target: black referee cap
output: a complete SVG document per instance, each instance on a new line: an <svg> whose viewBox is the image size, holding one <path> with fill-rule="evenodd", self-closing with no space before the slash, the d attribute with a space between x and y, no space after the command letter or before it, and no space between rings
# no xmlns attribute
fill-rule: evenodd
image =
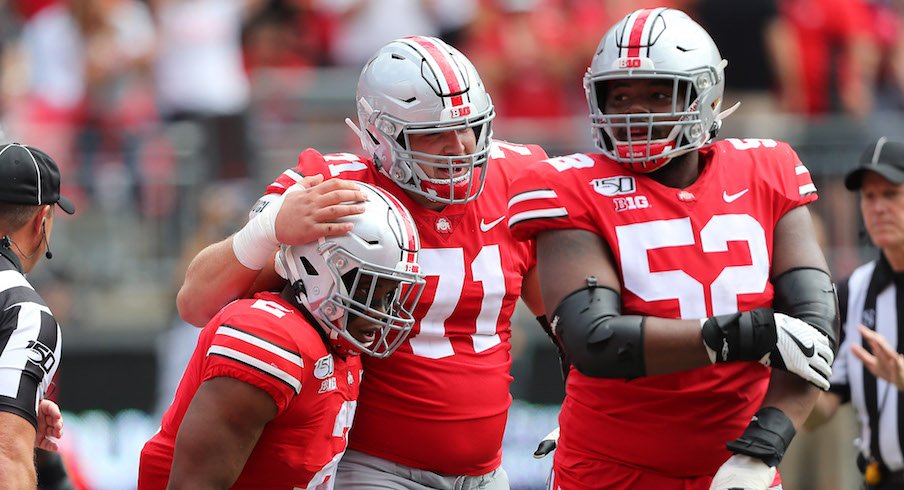
<svg viewBox="0 0 904 490"><path fill-rule="evenodd" d="M866 148L859 161L859 165L845 176L845 185L847 189L854 191L861 189L864 172L873 171L896 185L904 183L904 143L896 141L891 141L886 137L882 137Z"/></svg>
<svg viewBox="0 0 904 490"><path fill-rule="evenodd" d="M70 200L60 195L60 171L54 160L48 155L39 149L16 143L10 143L0 146L0 202L37 205L56 204L68 214L74 214L76 208Z"/></svg>

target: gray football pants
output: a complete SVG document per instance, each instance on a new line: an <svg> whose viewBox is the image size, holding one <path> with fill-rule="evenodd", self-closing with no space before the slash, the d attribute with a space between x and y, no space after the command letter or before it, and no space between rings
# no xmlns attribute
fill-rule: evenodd
<svg viewBox="0 0 904 490"><path fill-rule="evenodd" d="M507 475L501 467L487 474L478 476L465 476L445 475L402 465L353 450L348 450L340 461L335 483L335 490L371 490L375 489L398 490L509 490L509 483Z"/></svg>

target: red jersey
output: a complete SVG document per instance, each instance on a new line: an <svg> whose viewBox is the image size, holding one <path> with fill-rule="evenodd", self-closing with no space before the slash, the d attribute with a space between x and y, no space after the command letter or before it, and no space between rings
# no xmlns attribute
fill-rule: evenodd
<svg viewBox="0 0 904 490"><path fill-rule="evenodd" d="M621 284L622 314L694 319L771 306L774 291L770 282L774 229L779 219L792 208L816 200L815 188L807 170L789 145L771 140L744 140L728 139L700 149L700 157L707 164L694 184L684 189L668 188L642 174L632 173L603 156L579 154L550 159L530 167L511 185L509 223L515 238L529 239L546 229L583 229L602 236L610 246ZM769 369L758 363L724 363L685 372L627 380L590 378L572 369L560 415L561 434L554 464L572 475L585 475L593 460L613 462L671 477L712 476L730 455L724 444L739 437L762 402L768 383Z"/></svg>
<svg viewBox="0 0 904 490"><path fill-rule="evenodd" d="M362 370L360 356L351 356L345 359L331 353L317 330L288 302L275 293L261 293L250 299L233 302L216 315L202 332L171 406L164 415L160 430L144 447L141 453L139 476L139 490L165 489L168 482L177 432L194 395L204 381L223 375L241 380L263 390L272 396L278 410L277 416L268 422L232 489L331 489L338 462L346 448L348 431L354 417Z"/></svg>
<svg viewBox="0 0 904 490"><path fill-rule="evenodd" d="M316 174L366 182L388 189L406 205L415 220L422 241L418 261L427 283L413 317L417 320L409 338L393 355L385 359L364 358L368 381L362 386L357 417L350 439L350 448L404 465L451 475L481 475L500 467L503 435L510 403L510 320L521 292L522 278L535 264L533 243L514 241L505 224L509 183L527 164L547 157L541 148L493 141L483 190L477 199L466 204L449 205L440 211L427 210L414 201L368 159L350 153L322 155L311 148L301 153L297 168L286 172L268 188L268 193L280 193L304 176Z"/></svg>

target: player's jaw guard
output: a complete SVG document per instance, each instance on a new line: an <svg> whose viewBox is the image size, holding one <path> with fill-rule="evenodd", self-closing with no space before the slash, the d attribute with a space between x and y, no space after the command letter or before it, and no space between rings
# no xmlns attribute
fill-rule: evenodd
<svg viewBox="0 0 904 490"><path fill-rule="evenodd" d="M643 329L644 317L633 315L620 315L620 294L610 288L592 285L572 293L560 302L554 312L551 326L569 359L580 372L587 376L603 378L638 378L646 375L643 345Z"/></svg>

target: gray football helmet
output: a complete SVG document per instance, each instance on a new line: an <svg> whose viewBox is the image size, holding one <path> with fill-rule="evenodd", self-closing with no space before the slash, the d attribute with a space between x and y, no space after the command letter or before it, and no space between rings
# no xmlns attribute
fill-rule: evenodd
<svg viewBox="0 0 904 490"><path fill-rule="evenodd" d="M683 12L666 8L653 8L633 11L610 29L601 40L584 80L591 116L592 133L595 144L603 154L636 172L651 172L663 166L673 158L703 146L714 138L720 126L720 121L734 110L736 106L720 114L725 80L723 71L728 62L723 60L716 45L706 31ZM673 103L671 112L623 114L606 113L606 92L610 81L639 78L668 80L673 84ZM653 139L653 127L672 128L665 138Z"/></svg>
<svg viewBox="0 0 904 490"><path fill-rule="evenodd" d="M367 63L360 74L357 89L358 126L346 120L360 138L364 149L373 159L376 165L403 189L437 202L456 204L473 200L482 191L492 136L491 122L495 116L493 104L474 66L462 53L439 39L421 36L413 36L392 41L380 49ZM411 135L472 129L477 143L474 153L462 155L441 155L413 151L410 142ZM448 171L449 178L429 178L423 170L426 166Z"/></svg>
<svg viewBox="0 0 904 490"><path fill-rule="evenodd" d="M405 341L414 324L412 312L426 283L417 263L419 235L409 212L394 196L377 187L358 182L361 189L367 196L364 213L339 219L354 222L354 228L345 235L324 238L307 244L281 247L276 256L276 270L293 288L298 302L311 312L330 340L331 347L341 355L364 353L379 358L387 357ZM348 323L357 316L379 327L374 340L365 344L352 336L347 329Z"/></svg>

